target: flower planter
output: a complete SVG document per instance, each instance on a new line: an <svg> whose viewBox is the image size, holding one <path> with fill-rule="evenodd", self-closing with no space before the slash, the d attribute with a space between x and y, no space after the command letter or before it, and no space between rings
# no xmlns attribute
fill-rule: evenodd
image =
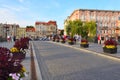
<svg viewBox="0 0 120 80"><path fill-rule="evenodd" d="M89 44L80 44L80 47L87 48L89 47Z"/></svg>
<svg viewBox="0 0 120 80"><path fill-rule="evenodd" d="M59 42L59 39L56 39L56 42Z"/></svg>
<svg viewBox="0 0 120 80"><path fill-rule="evenodd" d="M68 42L69 45L73 45L75 43L73 42Z"/></svg>
<svg viewBox="0 0 120 80"><path fill-rule="evenodd" d="M112 54L117 53L117 47L115 48L109 48L103 47L103 51L106 53L111 53Z"/></svg>
<svg viewBox="0 0 120 80"><path fill-rule="evenodd" d="M63 41L62 39L61 43L65 43L64 39Z"/></svg>
<svg viewBox="0 0 120 80"><path fill-rule="evenodd" d="M25 59L26 54L25 54L21 52L15 52L17 53L13 53L13 58L11 59L15 60L17 59L21 60Z"/></svg>
<svg viewBox="0 0 120 80"><path fill-rule="evenodd" d="M51 40L54 42L55 42L55 39Z"/></svg>

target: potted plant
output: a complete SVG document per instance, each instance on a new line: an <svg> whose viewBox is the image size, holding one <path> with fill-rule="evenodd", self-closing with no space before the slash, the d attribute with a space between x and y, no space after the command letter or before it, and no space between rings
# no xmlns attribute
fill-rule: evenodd
<svg viewBox="0 0 120 80"><path fill-rule="evenodd" d="M61 38L60 42L63 43L65 43L65 39L63 38Z"/></svg>
<svg viewBox="0 0 120 80"><path fill-rule="evenodd" d="M13 58L11 59L16 60L18 59L21 60L25 59L26 53L23 52L23 50L20 50L15 47L12 47L10 50L11 54L12 52Z"/></svg>
<svg viewBox="0 0 120 80"><path fill-rule="evenodd" d="M109 39L104 42L103 50L105 53L109 53L114 54L112 53L117 53L117 42L116 41L112 39Z"/></svg>
<svg viewBox="0 0 120 80"><path fill-rule="evenodd" d="M89 45L87 39L82 39L80 45L80 47L86 48L90 46Z"/></svg>
<svg viewBox="0 0 120 80"><path fill-rule="evenodd" d="M15 60L13 58L11 54L12 54L9 49L8 49L4 47L0 47L0 80L22 80L23 77L25 77L25 73L26 71L23 65L22 65L20 60L19 59Z"/></svg>
<svg viewBox="0 0 120 80"><path fill-rule="evenodd" d="M74 39L72 37L68 39L68 44L73 45L74 43Z"/></svg>
<svg viewBox="0 0 120 80"><path fill-rule="evenodd" d="M60 39L58 35L55 39L56 42L59 42L59 38Z"/></svg>

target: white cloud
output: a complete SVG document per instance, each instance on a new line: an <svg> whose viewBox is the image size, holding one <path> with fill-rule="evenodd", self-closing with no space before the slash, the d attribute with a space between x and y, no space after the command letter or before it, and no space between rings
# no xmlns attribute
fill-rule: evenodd
<svg viewBox="0 0 120 80"><path fill-rule="evenodd" d="M20 12L21 11L27 10L28 8L21 6L13 6L5 5L6 4L2 5L3 8L8 9L14 11Z"/></svg>
<svg viewBox="0 0 120 80"><path fill-rule="evenodd" d="M0 18L0 22L4 23L5 22L13 22L15 18L15 17L14 13L10 12L9 9L0 8L0 16L1 14Z"/></svg>
<svg viewBox="0 0 120 80"><path fill-rule="evenodd" d="M6 8L0 8L0 16L1 14L0 19L0 23L6 23L7 22L9 24L19 24L19 25L24 27L30 24L30 25L34 25L35 24L31 21L23 19L25 18L21 19L18 17L20 16L10 10Z"/></svg>

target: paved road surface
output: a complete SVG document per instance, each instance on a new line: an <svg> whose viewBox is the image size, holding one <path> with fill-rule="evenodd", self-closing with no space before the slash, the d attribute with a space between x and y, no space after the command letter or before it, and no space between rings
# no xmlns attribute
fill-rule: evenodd
<svg viewBox="0 0 120 80"><path fill-rule="evenodd" d="M42 75L43 80L120 80L120 62L115 61L107 58L96 55L89 53L84 52L79 50L77 50L63 46L47 42L43 41L35 41L33 42L36 54L40 69L41 69Z"/></svg>

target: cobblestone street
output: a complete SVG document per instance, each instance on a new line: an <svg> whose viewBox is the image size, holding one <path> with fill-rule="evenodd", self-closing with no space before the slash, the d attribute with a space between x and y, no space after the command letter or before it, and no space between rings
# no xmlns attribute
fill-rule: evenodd
<svg viewBox="0 0 120 80"><path fill-rule="evenodd" d="M39 42L36 41L32 43L34 43L35 51L37 58L39 66L41 70L43 80L119 80L120 78L120 73L119 71L120 67L120 63L117 61L116 61L103 57L93 54L89 53L74 49L60 45L55 44L43 41Z"/></svg>

